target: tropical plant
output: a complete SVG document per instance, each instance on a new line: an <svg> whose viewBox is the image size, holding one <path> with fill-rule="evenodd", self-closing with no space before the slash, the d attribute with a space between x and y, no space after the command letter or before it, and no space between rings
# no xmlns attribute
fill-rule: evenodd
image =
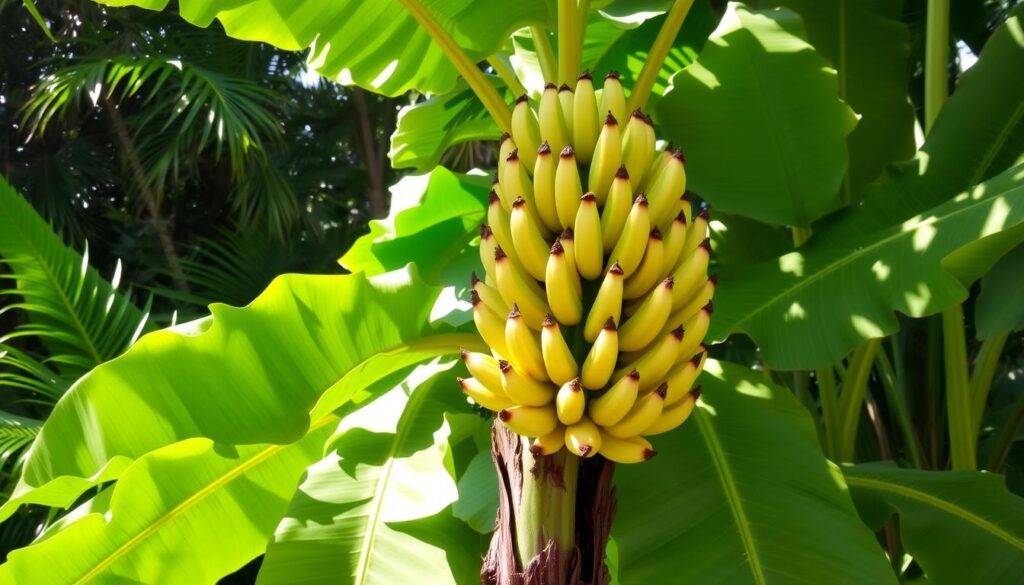
<svg viewBox="0 0 1024 585"><path fill-rule="evenodd" d="M693 1L360 2L296 2L286 7L248 0L180 0L180 15L200 27L219 19L227 35L310 51L310 64L326 77L392 97L413 89L433 96L402 111L391 149L393 163L426 172L394 185L390 213L340 257L349 276L281 275L245 309L213 304L209 316L141 337L128 351L77 379L38 433L1 518L28 504L70 510L0 567L5 582L213 582L263 555L257 582L452 583L651 583L678 582L774 583L1015 582L1024 569L1024 502L1013 470L1024 412L1020 356L1020 252L1024 234L1024 25L1024 8L1003 1L953 13L947 0L900 3L772 1L769 8ZM567 83L585 69L618 69L624 102L652 114L654 132L684 150L691 201L706 204L718 284L708 338L716 340L698 382L703 390L686 425L657 439L658 457L635 465L584 464L573 493L528 496L544 479L522 464L526 445L457 393L455 377L468 378L456 354L489 351L473 325L471 272L488 273L488 231L476 236L494 208L488 172L457 173L435 166L451 149L505 131L525 145L510 104L520 93L548 108L564 107L541 96L546 83ZM568 521L577 527L560 535L564 562L557 562L544 528ZM960 42L979 53L969 70L949 50ZM164 10L167 0L110 0ZM538 542L515 544L521 535L541 534ZM924 71L918 91L907 72Z"/></svg>

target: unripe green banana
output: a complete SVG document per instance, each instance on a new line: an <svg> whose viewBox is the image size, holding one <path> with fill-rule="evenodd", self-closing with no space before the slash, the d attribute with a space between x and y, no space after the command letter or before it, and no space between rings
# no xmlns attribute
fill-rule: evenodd
<svg viewBox="0 0 1024 585"><path fill-rule="evenodd" d="M581 198L583 194L575 153L572 146L567 146L560 154L555 176L555 198L557 215L560 223L565 229L574 225Z"/></svg>
<svg viewBox="0 0 1024 585"><path fill-rule="evenodd" d="M601 216L601 226L603 245L603 251L607 253L613 250L621 235L633 203L631 180L625 166L620 166L612 182Z"/></svg>
<svg viewBox="0 0 1024 585"><path fill-rule="evenodd" d="M671 276L661 282L642 303L636 313L626 320L620 329L619 342L619 350L626 352L638 351L646 347L657 335L661 326L670 315L672 304L672 291L675 284Z"/></svg>
<svg viewBox="0 0 1024 585"><path fill-rule="evenodd" d="M601 455L612 462L625 464L638 463L652 459L657 453L649 441L641 437L618 438L602 432L602 440Z"/></svg>
<svg viewBox="0 0 1024 585"><path fill-rule="evenodd" d="M663 383L656 390L639 398L627 414L615 425L608 426L603 429L607 434L618 438L625 438L639 435L656 421L663 411L665 396L667 392L667 384Z"/></svg>
<svg viewBox="0 0 1024 585"><path fill-rule="evenodd" d="M645 195L641 193L634 202L620 237L608 258L609 264L618 263L623 271L625 277L629 277L638 267L642 259L649 236L651 225L647 201Z"/></svg>
<svg viewBox="0 0 1024 585"><path fill-rule="evenodd" d="M601 126L601 121L591 75L586 72L578 77L573 103L573 144L577 151L577 156L582 163L587 164L591 162Z"/></svg>
<svg viewBox="0 0 1024 585"><path fill-rule="evenodd" d="M687 393L686 398L666 407L655 421L643 431L643 435L650 436L660 434L674 429L683 424L691 414L701 394L701 388L697 387Z"/></svg>
<svg viewBox="0 0 1024 585"><path fill-rule="evenodd" d="M527 326L517 305L513 304L506 321L505 332L505 339L510 358L520 368L535 380L544 381L548 379L541 349L539 335Z"/></svg>
<svg viewBox="0 0 1024 585"><path fill-rule="evenodd" d="M564 436L565 430L564 426L559 425L551 432L545 435L535 438L530 447L530 452L534 457L538 457L555 454L565 446L565 440Z"/></svg>
<svg viewBox="0 0 1024 585"><path fill-rule="evenodd" d="M534 196L537 212L548 231L555 233L561 232L562 228L558 218L555 193L555 179L557 162L547 142L544 142L538 150L536 163L534 169L533 180Z"/></svg>
<svg viewBox="0 0 1024 585"><path fill-rule="evenodd" d="M524 159L531 169L535 164L534 155L541 143L538 122L534 111L530 108L527 96L523 95L518 98L512 112L512 136L517 147L523 150Z"/></svg>
<svg viewBox="0 0 1024 585"><path fill-rule="evenodd" d="M539 286L512 257L506 255L502 246L497 246L495 253L495 273L496 287L508 306L518 305L524 320L529 327L537 331L541 329L544 316L548 311L544 292Z"/></svg>
<svg viewBox="0 0 1024 585"><path fill-rule="evenodd" d="M643 182L639 184L640 188L644 190L649 189L650 187L660 174L669 160L672 158L675 148L672 142L669 142L664 149L660 151L654 158L651 167L645 177Z"/></svg>
<svg viewBox="0 0 1024 585"><path fill-rule="evenodd" d="M566 427L564 436L566 447L575 454L585 458L593 457L599 452L602 446L602 439L600 431L596 425L588 418L584 416L576 423Z"/></svg>
<svg viewBox="0 0 1024 585"><path fill-rule="evenodd" d="M624 282L624 291L623 295L625 299L635 299L647 293L660 281L664 279L662 275L664 264L664 256L665 252L664 245L660 230L653 228L648 240L643 258L636 272Z"/></svg>
<svg viewBox="0 0 1024 585"><path fill-rule="evenodd" d="M464 348L460 348L460 356L465 366L472 376L487 388L496 394L504 395L501 379L501 372L498 360L489 355L476 352L468 352Z"/></svg>
<svg viewBox="0 0 1024 585"><path fill-rule="evenodd" d="M499 373L500 387L504 394L515 404L531 406L543 406L550 403L555 398L555 388L548 383L535 380L531 375L515 367L509 361L499 360Z"/></svg>
<svg viewBox="0 0 1024 585"><path fill-rule="evenodd" d="M514 249L523 266L534 279L544 281L546 268L548 262L549 248L538 226L528 211L528 204L524 198L520 197L514 201L510 218L510 231Z"/></svg>
<svg viewBox="0 0 1024 585"><path fill-rule="evenodd" d="M594 193L600 205L604 205L609 189L618 169L622 164L621 135L616 117L609 113L605 120L595 147L589 173L588 187L590 191Z"/></svg>
<svg viewBox="0 0 1024 585"><path fill-rule="evenodd" d="M573 113L574 101L574 95L572 90L567 83L563 83L558 89L558 95L562 116L566 130L566 135L567 143L572 143L574 134L574 117Z"/></svg>
<svg viewBox="0 0 1024 585"><path fill-rule="evenodd" d="M583 418L586 401L584 395L583 389L578 378L574 378L560 386L556 398L556 411L559 421L565 425L572 425L577 423Z"/></svg>
<svg viewBox="0 0 1024 585"><path fill-rule="evenodd" d="M623 163L630 175L637 184L642 184L643 180L650 169L655 155L655 136L651 121L639 109L632 112L623 134L622 153Z"/></svg>
<svg viewBox="0 0 1024 585"><path fill-rule="evenodd" d="M464 393L472 399L476 403L492 411L497 411L515 406L513 402L503 395L497 393L486 387L478 381L472 378L465 379L461 378L457 378L457 382Z"/></svg>
<svg viewBox="0 0 1024 585"><path fill-rule="evenodd" d="M581 290L575 281L576 277L576 265L568 263L560 238L554 244L549 255L545 274L547 301L552 313L562 323L566 325L574 325L580 322L582 318L582 305Z"/></svg>
<svg viewBox="0 0 1024 585"><path fill-rule="evenodd" d="M547 435L556 429L559 425L554 405L536 407L528 406L514 406L500 410L498 418L509 430L520 435L530 437L539 437Z"/></svg>
<svg viewBox="0 0 1024 585"><path fill-rule="evenodd" d="M630 411L638 396L640 384L640 372L633 370L627 374L623 376L602 395L590 401L588 412L590 417L595 423L604 427L616 424Z"/></svg>
<svg viewBox="0 0 1024 585"><path fill-rule="evenodd" d="M614 321L609 317L587 355L581 369L581 381L584 387L591 390L596 390L604 387L607 383L613 372L618 354L618 333Z"/></svg>
<svg viewBox="0 0 1024 585"><path fill-rule="evenodd" d="M550 83L545 86L540 99L539 116L540 137L551 145L552 151L560 152L569 142L569 137L562 113L557 87Z"/></svg>
<svg viewBox="0 0 1024 585"><path fill-rule="evenodd" d="M623 88L620 81L620 77L618 71L611 71L605 76L601 100L600 112L610 112L618 120L626 120L626 100Z"/></svg>
<svg viewBox="0 0 1024 585"><path fill-rule="evenodd" d="M574 233L576 244L575 257L579 273L582 278L590 280L597 278L601 274L603 260L600 227L600 216L596 199L593 193L588 193L581 198L574 225Z"/></svg>
<svg viewBox="0 0 1024 585"><path fill-rule="evenodd" d="M568 346L565 341L558 323L552 316L548 315L545 319L543 328L541 332L541 342L542 354L548 376L555 384L561 385L577 377L579 368Z"/></svg>

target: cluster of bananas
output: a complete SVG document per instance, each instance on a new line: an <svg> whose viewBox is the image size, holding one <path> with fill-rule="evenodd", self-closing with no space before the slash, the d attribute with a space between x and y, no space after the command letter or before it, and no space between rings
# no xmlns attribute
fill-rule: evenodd
<svg viewBox="0 0 1024 585"><path fill-rule="evenodd" d="M575 89L547 85L535 113L524 95L513 108L512 135L501 136L498 169L481 233L480 255L487 274L483 281L473 274L471 295L475 325L494 355L462 351L462 358L472 378L458 380L463 391L478 404L495 412L507 429L533 440L531 450L537 456L556 453L563 447L584 458L600 454L617 463L647 461L656 452L646 438L679 427L692 412L701 390L690 388L703 367L707 349L702 342L709 324L716 278L706 276L710 256L706 211L695 216L686 192L685 156L670 145L658 153L651 119L637 109L621 129L627 103L617 73L607 75L600 97L596 94L590 74L580 75Z"/></svg>

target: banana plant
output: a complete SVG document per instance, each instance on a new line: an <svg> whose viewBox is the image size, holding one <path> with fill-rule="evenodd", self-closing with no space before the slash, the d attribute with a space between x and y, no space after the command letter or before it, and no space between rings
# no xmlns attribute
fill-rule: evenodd
<svg viewBox="0 0 1024 585"><path fill-rule="evenodd" d="M985 455L1002 471L1023 418L1019 400L1000 418L988 399L999 372L1019 366L1006 347L1022 323L1014 307L1024 220L1022 8L1010 11L947 99L951 5L944 0L927 3L923 140L915 150L915 112L908 105L909 36L897 2L778 2L763 10L732 2L721 11L700 0L519 2L349 1L181 0L181 17L203 27L218 19L228 35L309 52L309 67L326 77L392 97L413 90L433 96L404 109L392 140L392 163L423 171L393 187L391 212L339 259L349 276L281 275L247 308L212 305L208 317L144 336L128 350L78 378L40 430L0 520L27 503L68 510L29 546L11 553L0 571L5 583L214 582L262 556L257 583L777 583L1012 582L1024 569L1024 501L977 463ZM434 166L449 148L500 134L496 168L462 174ZM975 307L981 341L971 369L963 305ZM105 4L165 9L168 0L110 0ZM924 430L910 413L932 412ZM909 353L923 333L927 350Z"/></svg>

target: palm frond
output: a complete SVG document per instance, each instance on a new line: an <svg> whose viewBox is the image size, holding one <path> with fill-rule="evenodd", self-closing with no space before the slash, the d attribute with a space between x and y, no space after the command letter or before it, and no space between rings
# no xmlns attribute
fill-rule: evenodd
<svg viewBox="0 0 1024 585"><path fill-rule="evenodd" d="M66 392L73 380L63 377L41 361L7 343L0 343L0 391L14 389L37 396L39 401L52 405Z"/></svg>
<svg viewBox="0 0 1024 585"><path fill-rule="evenodd" d="M0 262L6 264L17 286L0 290L0 294L17 295L22 300L0 308L0 312L21 311L28 319L12 332L0 338L0 342L27 336L38 337L49 353L48 362L54 364L63 376L78 377L93 367L116 356L135 340L147 323L148 309L140 309L133 304L129 296L116 290L120 279L120 263L110 283L88 264L88 250L82 255L67 247L24 198L18 195L6 181L0 179Z"/></svg>
<svg viewBox="0 0 1024 585"><path fill-rule="evenodd" d="M0 468L7 466L8 462L19 457L23 451L37 436L44 422L0 411Z"/></svg>

